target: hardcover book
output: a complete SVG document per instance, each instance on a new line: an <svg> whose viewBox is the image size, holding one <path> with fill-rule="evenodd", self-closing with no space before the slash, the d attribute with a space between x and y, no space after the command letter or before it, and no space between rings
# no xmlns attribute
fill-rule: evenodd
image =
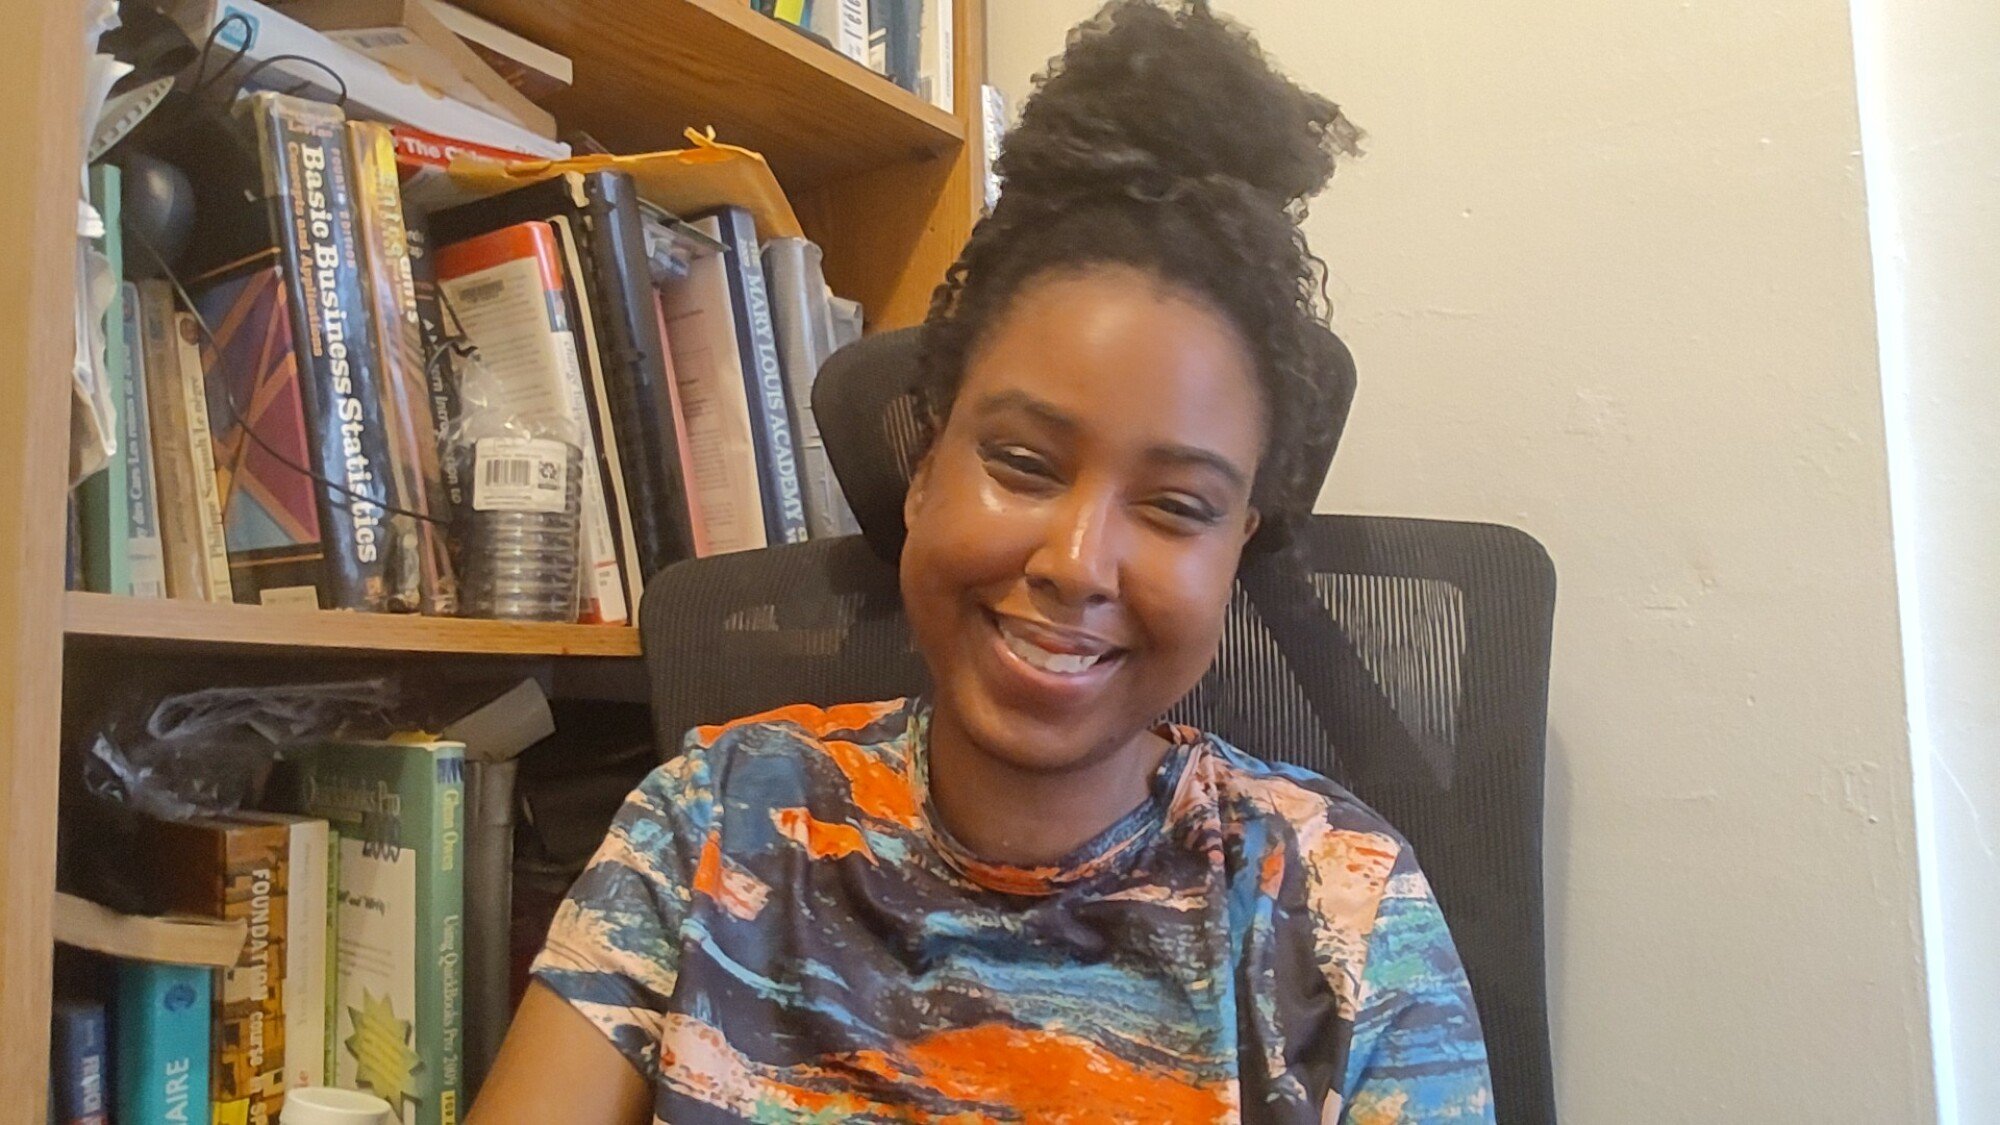
<svg viewBox="0 0 2000 1125"><path fill-rule="evenodd" d="M319 607L332 599L322 595L325 554L319 503L311 479L300 469L312 463L300 374L282 268L272 253L262 266L197 292L196 305L213 332L213 348L205 353L207 405L233 594L238 602Z"/></svg>
<svg viewBox="0 0 2000 1125"><path fill-rule="evenodd" d="M765 272L770 292L773 319L790 402L804 502L810 534L814 539L859 533L859 527L834 474L812 407L812 391L820 369L834 349L828 295L821 266L822 251L817 245L803 238L771 239L764 248Z"/></svg>
<svg viewBox="0 0 2000 1125"><path fill-rule="evenodd" d="M393 504L409 514L393 514L388 521L394 532L390 574L391 608L437 615L456 614L459 596L446 538L451 514L445 499L435 417L424 367L425 355L406 225L398 184L395 143L388 127L372 122L348 122L347 131L356 183L355 197L366 287L381 370L380 388L387 433Z"/></svg>
<svg viewBox="0 0 2000 1125"><path fill-rule="evenodd" d="M226 602L231 600L226 543L223 534L198 341L190 318L177 309L173 290L166 281L151 280L138 283L140 318L146 358L144 367L167 595L177 599Z"/></svg>
<svg viewBox="0 0 2000 1125"><path fill-rule="evenodd" d="M119 1123L159 1123L163 1125L206 1125L211 1119L209 1092L211 1045L212 970L206 967L120 960L115 970L113 1079L116 1087L115 1118Z"/></svg>
<svg viewBox="0 0 2000 1125"><path fill-rule="evenodd" d="M806 542L808 531L795 454L784 376L780 365L754 221L747 209L732 206L717 209L696 225L717 237L726 247L725 264L756 443L767 539L770 544Z"/></svg>
<svg viewBox="0 0 2000 1125"><path fill-rule="evenodd" d="M724 252L701 248L691 258L687 277L660 286L673 371L685 420L691 472L689 483L702 524L701 536L708 554L723 554L769 546L753 419ZM714 238L721 232L715 218L698 221L695 227Z"/></svg>
<svg viewBox="0 0 2000 1125"><path fill-rule="evenodd" d="M202 255L216 262L205 278L218 282L276 262L280 264L311 457L288 466L313 491L319 511L321 563L316 589L320 606L382 612L388 608L387 572L391 531L384 522L391 475L381 397L381 369L363 289L353 188L341 112L336 106L263 92L237 102L236 114L246 120L256 167L245 167L242 146L223 136L206 142L217 170L197 207L204 226L196 232ZM239 193L248 186L259 200L245 207ZM210 317L211 327L221 334L225 328Z"/></svg>
<svg viewBox="0 0 2000 1125"><path fill-rule="evenodd" d="M125 499L128 493L128 461L121 426L112 426L112 451L105 468L83 481L77 488L79 551L85 590L129 596L133 589L129 550L131 527ZM112 278L122 277L122 172L116 165L99 164L90 168L90 199L105 221L101 248L109 263ZM115 414L125 410L123 389L131 373L123 329L123 285L114 285L103 325L107 395Z"/></svg>
<svg viewBox="0 0 2000 1125"><path fill-rule="evenodd" d="M294 814L259 812L236 813L240 819L283 826L288 834L288 867L286 891L286 947L283 978L285 1030L285 1083L287 1089L326 1085L329 976L331 932L329 906L331 900L330 825L326 820Z"/></svg>
<svg viewBox="0 0 2000 1125"><path fill-rule="evenodd" d="M122 383L119 418L120 434L118 456L125 464L128 539L126 547L131 596L162 599L167 596L152 441L150 435L147 360L137 286L129 281L121 286L120 305L127 369Z"/></svg>
<svg viewBox="0 0 2000 1125"><path fill-rule="evenodd" d="M599 463L580 364L570 323L559 247L548 222L526 222L443 247L434 258L440 289L490 376L494 401L486 404L494 423L525 427L528 431L572 442L581 449L588 467ZM584 472L580 544L584 621L623 625L629 616L621 564L602 472ZM467 437L503 436L504 430L469 431Z"/></svg>
<svg viewBox="0 0 2000 1125"><path fill-rule="evenodd" d="M216 817L184 822L148 822L142 847L150 874L170 909L225 920L246 921L249 934L235 966L221 971L212 1003L212 1062L209 1078L210 1102L217 1121L276 1125L285 1089L285 977L290 834L287 826L234 817Z"/></svg>
<svg viewBox="0 0 2000 1125"><path fill-rule="evenodd" d="M52 1036L52 1117L63 1125L107 1125L109 1055L105 1006L92 1000L61 999L54 1005Z"/></svg>
<svg viewBox="0 0 2000 1125"><path fill-rule="evenodd" d="M389 1102L398 1125L451 1125L459 1119L463 1041L462 1009L464 817L463 746L451 741L328 744L306 751L288 763L276 782L288 803L308 815L327 819L337 831L334 1005L335 1012L333 1085L369 1091Z"/></svg>

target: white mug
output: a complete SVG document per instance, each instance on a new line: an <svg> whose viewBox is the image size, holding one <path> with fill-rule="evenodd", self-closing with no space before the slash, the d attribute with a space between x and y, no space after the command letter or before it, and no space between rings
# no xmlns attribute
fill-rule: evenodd
<svg viewBox="0 0 2000 1125"><path fill-rule="evenodd" d="M349 1090L326 1087L301 1087L288 1091L280 1117L280 1125L387 1125L391 1108L387 1102L372 1095Z"/></svg>

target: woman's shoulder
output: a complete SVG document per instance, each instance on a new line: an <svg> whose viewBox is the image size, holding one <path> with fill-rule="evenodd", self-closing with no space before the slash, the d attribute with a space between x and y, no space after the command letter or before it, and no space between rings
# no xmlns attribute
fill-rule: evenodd
<svg viewBox="0 0 2000 1125"><path fill-rule="evenodd" d="M1225 819L1283 821L1291 838L1320 837L1332 832L1370 843L1392 860L1408 848L1405 839L1384 817L1339 783L1305 767L1258 757L1212 735L1195 732L1203 747L1210 788Z"/></svg>
<svg viewBox="0 0 2000 1125"><path fill-rule="evenodd" d="M706 753L712 757L719 754L781 750L787 747L819 751L831 743L879 745L900 741L908 732L912 708L906 699L835 705L794 704L716 725L696 727L687 734L682 751Z"/></svg>

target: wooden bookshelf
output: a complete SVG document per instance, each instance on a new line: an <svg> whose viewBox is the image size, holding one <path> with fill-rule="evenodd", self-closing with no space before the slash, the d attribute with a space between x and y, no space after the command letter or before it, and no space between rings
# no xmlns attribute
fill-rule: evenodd
<svg viewBox="0 0 2000 1125"><path fill-rule="evenodd" d="M192 651L260 651L307 657L340 653L431 654L475 656L632 658L641 655L637 629L627 627L505 622L468 619L285 609L70 592L64 595L64 631L71 644L115 645L119 642L182 648Z"/></svg>
<svg viewBox="0 0 2000 1125"><path fill-rule="evenodd" d="M525 37L572 57L576 84L549 103L565 127L583 129L617 152L640 152L685 147L683 129L714 127L720 139L765 153L775 172L795 192L861 172L920 161L957 150L968 135L964 123L815 40L751 9L747 0L576 0L475 0L463 5Z"/></svg>
<svg viewBox="0 0 2000 1125"><path fill-rule="evenodd" d="M75 200L81 139L83 5L26 4L11 22L6 67L0 67L0 150L9 153L8 174L0 177L0 243L13 251L12 268L0 272L0 703L0 938L0 1089L14 1096L6 1120L40 1121L48 1057L58 767L66 688L80 698L138 665L168 665L190 678L250 662L281 675L347 674L370 661L473 669L511 658L552 664L554 684L639 677L637 635L631 629L413 618L152 601L63 592L65 470L74 338ZM864 303L871 331L915 323L971 229L981 207L985 0L955 0L956 112L948 115L815 41L753 12L749 0L461 0L465 7L573 57L576 85L550 106L564 130L584 130L620 152L682 147L684 127L713 127L721 139L765 154L810 236L824 246L826 274L835 291Z"/></svg>

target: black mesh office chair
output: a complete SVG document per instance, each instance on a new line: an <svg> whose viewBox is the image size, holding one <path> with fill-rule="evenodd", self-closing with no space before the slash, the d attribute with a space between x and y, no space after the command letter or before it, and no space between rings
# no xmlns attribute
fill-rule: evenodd
<svg viewBox="0 0 2000 1125"><path fill-rule="evenodd" d="M1545 715L1555 576L1545 551L1524 533L1497 526L1408 519L1319 515L1298 530L1291 549L1247 561L1239 577L1217 663L1171 717L1204 728L1249 751L1307 766L1342 782L1399 828L1416 848L1465 963L1487 1037L1500 1125L1552 1125L1555 1119L1543 961L1541 834ZM888 698L925 691L927 674L910 644L893 563L903 540L901 501L920 436L910 382L915 363L915 332L873 336L835 355L819 378L813 405L836 470L865 535L683 563L655 576L645 593L640 617L657 735L669 754L687 729L797 702L824 704ZM1330 460L1344 408L1322 451Z"/></svg>

